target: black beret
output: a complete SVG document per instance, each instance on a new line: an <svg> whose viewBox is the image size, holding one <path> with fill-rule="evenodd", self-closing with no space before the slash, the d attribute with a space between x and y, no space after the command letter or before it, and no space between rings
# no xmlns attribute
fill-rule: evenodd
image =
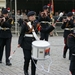
<svg viewBox="0 0 75 75"><path fill-rule="evenodd" d="M7 14L8 12L8 11L5 7L2 11L2 14Z"/></svg>
<svg viewBox="0 0 75 75"><path fill-rule="evenodd" d="M68 12L67 16L69 17L74 15L73 14L72 12Z"/></svg>
<svg viewBox="0 0 75 75"><path fill-rule="evenodd" d="M31 16L36 15L35 11L29 11L27 15L28 17Z"/></svg>
<svg viewBox="0 0 75 75"><path fill-rule="evenodd" d="M46 9L48 9L48 6L46 4L44 7L43 5L43 10Z"/></svg>

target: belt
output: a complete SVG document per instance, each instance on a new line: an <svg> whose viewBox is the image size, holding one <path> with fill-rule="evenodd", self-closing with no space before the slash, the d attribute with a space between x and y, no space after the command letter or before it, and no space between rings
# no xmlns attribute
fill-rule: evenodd
<svg viewBox="0 0 75 75"><path fill-rule="evenodd" d="M51 22L45 21L41 21L41 23L49 23Z"/></svg>
<svg viewBox="0 0 75 75"><path fill-rule="evenodd" d="M11 29L9 28L4 27L6 28L4 28L0 27L0 30L4 30L5 31Z"/></svg>
<svg viewBox="0 0 75 75"><path fill-rule="evenodd" d="M71 54L74 56L75 56L75 54Z"/></svg>
<svg viewBox="0 0 75 75"><path fill-rule="evenodd" d="M25 37L34 37L33 34L25 34L24 38Z"/></svg>
<svg viewBox="0 0 75 75"><path fill-rule="evenodd" d="M65 28L65 30L73 30L73 28Z"/></svg>

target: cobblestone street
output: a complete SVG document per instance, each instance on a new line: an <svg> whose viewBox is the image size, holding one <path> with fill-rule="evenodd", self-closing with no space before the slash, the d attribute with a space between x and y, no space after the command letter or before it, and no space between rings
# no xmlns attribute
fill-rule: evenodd
<svg viewBox="0 0 75 75"><path fill-rule="evenodd" d="M68 57L68 53L67 51L67 55L65 59L62 57L63 48L64 44L63 41L63 37L61 36L56 36L52 37L49 37L49 41L51 45L50 48L51 46L51 54L50 52L51 56L52 62L50 69L50 73L49 74L37 69L36 73L37 71L37 75L69 75L69 64L70 62ZM5 59L5 52L4 54L2 63L0 65L0 75L24 75L23 70L23 61L24 63L22 49L21 48L17 48L18 38L19 37L14 36L12 39L12 44L11 49L12 47L12 53L15 49L16 50L15 55L14 53L12 60L11 58L12 66L8 67L10 66L6 66ZM49 59L45 60L44 63L45 65L43 66L47 67L49 62ZM31 72L30 69L31 69L29 66L29 75L31 74ZM44 62L42 61L40 62L39 60L37 64Z"/></svg>

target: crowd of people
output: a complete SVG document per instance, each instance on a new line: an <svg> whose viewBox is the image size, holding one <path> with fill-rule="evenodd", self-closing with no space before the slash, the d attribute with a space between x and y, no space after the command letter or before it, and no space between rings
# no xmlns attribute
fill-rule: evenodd
<svg viewBox="0 0 75 75"><path fill-rule="evenodd" d="M53 15L53 17L56 21L60 15L60 19L58 21L62 22L63 18L66 18L68 11L66 14L65 11L57 11L59 12L55 12ZM27 19L27 13L31 10L17 10L17 18L20 19L18 18ZM11 12L13 17L15 16L15 11L14 8ZM41 14L42 11L39 11L39 13L36 13L37 18L39 14ZM75 17L75 12L73 12L73 16ZM50 12L48 10L49 13L48 14L50 15ZM61 14L62 14L62 15L61 16Z"/></svg>
<svg viewBox="0 0 75 75"><path fill-rule="evenodd" d="M73 75L75 75L75 67L74 69L75 65L74 66L75 58L75 45L74 47L75 43L75 38L74 29L73 29L75 26L74 13L70 12L66 14L64 13L66 12L60 12L58 15L58 12L55 12L55 17L51 16L52 15L52 12L50 16L50 13L48 8L46 5L43 7L43 11L38 13L40 14L38 15L37 16L35 11L29 11L25 10L25 11L20 10L22 11L18 10L17 13L17 18L19 25L20 23L21 28L20 37L19 35L18 42L18 47L21 47L23 49L24 59L24 73L25 75L29 75L28 71L30 59L31 61L31 75L35 75L36 73L36 68L34 63L35 62L37 65L37 61L38 60L34 59L32 59L31 55L32 55L31 51L32 53L32 42L38 39L34 36L33 32L35 32L36 35L39 30L40 32L40 36L39 40L43 40L48 41L48 38L51 31L55 29L55 24L56 26L55 22L63 22L63 24L61 26L62 29L64 29L64 45L65 43L63 54L63 58L66 58L67 49L69 48L69 60L71 60L70 69L70 70L72 74ZM12 65L9 59L10 54L11 50L11 45L12 35L11 31L12 23L13 19L15 22L15 12L13 9L11 13L6 10L8 9L4 8L1 13L3 13L0 16L0 63L2 63L2 59L4 47L5 45L6 53L5 51L6 55L6 64L7 66L11 66ZM52 23L50 26L49 22L53 22ZM54 22L53 20L54 18ZM33 62L33 60L35 61Z"/></svg>

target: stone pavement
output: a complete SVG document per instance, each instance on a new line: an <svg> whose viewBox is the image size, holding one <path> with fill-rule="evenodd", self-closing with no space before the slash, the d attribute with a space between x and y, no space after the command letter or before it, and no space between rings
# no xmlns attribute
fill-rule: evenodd
<svg viewBox="0 0 75 75"><path fill-rule="evenodd" d="M53 36L55 37L51 37L50 36L49 41L51 44L51 54L50 52L51 56L52 62L50 69L50 73L49 74L37 69L36 73L38 74L36 75L69 75L69 65L70 61L68 59L68 53L67 51L67 56L65 60L62 56L63 47L64 45L63 41L63 37L61 36L56 37L58 36ZM16 36L12 38L12 44L11 49L12 47L12 53L15 49L16 50L15 55L14 53L12 60L11 58L12 66L10 67L5 65L5 53L4 51L3 61L2 62L4 63L0 64L0 75L24 75L23 70L23 61L24 63L22 49L21 48L17 48L17 45L18 37L16 37ZM42 65L42 62L47 70L47 67L50 60L48 59L44 61L38 61L38 65L40 69L39 63L41 63ZM31 73L30 70L30 66L29 69L29 75Z"/></svg>

